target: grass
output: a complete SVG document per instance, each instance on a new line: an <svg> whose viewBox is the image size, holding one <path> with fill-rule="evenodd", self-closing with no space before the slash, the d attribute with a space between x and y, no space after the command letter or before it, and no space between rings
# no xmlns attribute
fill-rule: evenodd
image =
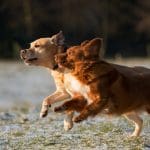
<svg viewBox="0 0 150 150"><path fill-rule="evenodd" d="M20 150L35 149L39 150L43 149L60 150L97 150L101 149L106 150L142 150L150 148L150 127L149 125L150 119L148 115L143 115L144 121L144 128L141 136L137 138L128 138L128 134L130 133L133 128L131 124L126 120L121 117L119 118L113 118L109 119L102 116L87 120L82 123L74 125L73 129L67 132L63 131L63 121L64 115L60 114L50 113L48 117L44 119L39 119L38 111L32 110L34 111L22 112L21 109L15 109L10 113L16 114L13 119L4 120L0 119L0 149L7 149ZM24 117L28 120L21 122L20 120L24 119Z"/></svg>

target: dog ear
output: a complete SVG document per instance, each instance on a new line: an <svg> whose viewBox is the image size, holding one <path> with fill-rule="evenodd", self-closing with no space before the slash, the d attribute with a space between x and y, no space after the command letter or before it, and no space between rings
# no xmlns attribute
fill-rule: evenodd
<svg viewBox="0 0 150 150"><path fill-rule="evenodd" d="M64 44L65 38L62 31L60 31L60 32L54 35L50 38L51 43L56 45L59 46L65 45Z"/></svg>
<svg viewBox="0 0 150 150"><path fill-rule="evenodd" d="M84 41L79 45L84 46L88 43L89 43L89 40L86 40Z"/></svg>
<svg viewBox="0 0 150 150"><path fill-rule="evenodd" d="M88 43L88 48L92 50L90 51L95 51L99 50L99 52L102 47L103 40L102 39L102 38L95 38Z"/></svg>
<svg viewBox="0 0 150 150"><path fill-rule="evenodd" d="M92 56L99 56L100 55L100 51L102 47L103 40L100 38L94 38L94 39L90 41L84 46L84 49L85 55L89 56L87 55Z"/></svg>

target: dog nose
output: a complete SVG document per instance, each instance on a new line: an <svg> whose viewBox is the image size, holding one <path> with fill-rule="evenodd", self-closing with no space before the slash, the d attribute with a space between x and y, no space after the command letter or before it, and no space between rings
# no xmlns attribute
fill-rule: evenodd
<svg viewBox="0 0 150 150"><path fill-rule="evenodd" d="M25 49L20 51L21 54L25 54L27 50Z"/></svg>
<svg viewBox="0 0 150 150"><path fill-rule="evenodd" d="M25 58L27 51L25 48L24 50L20 50L20 55L21 59L25 59Z"/></svg>

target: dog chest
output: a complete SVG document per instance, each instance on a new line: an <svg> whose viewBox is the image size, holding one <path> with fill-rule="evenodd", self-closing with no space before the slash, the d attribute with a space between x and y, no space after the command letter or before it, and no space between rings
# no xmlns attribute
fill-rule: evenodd
<svg viewBox="0 0 150 150"><path fill-rule="evenodd" d="M88 95L90 91L90 87L86 85L85 85L78 80L77 81L76 77L72 76L71 73L68 73L64 75L64 80L65 88L66 88L68 93L73 96L75 94L80 94L85 97L88 101L90 103L91 100L90 99Z"/></svg>

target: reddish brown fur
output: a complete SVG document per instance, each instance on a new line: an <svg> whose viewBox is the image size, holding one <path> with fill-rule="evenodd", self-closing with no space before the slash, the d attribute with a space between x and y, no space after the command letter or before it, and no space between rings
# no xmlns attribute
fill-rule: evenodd
<svg viewBox="0 0 150 150"><path fill-rule="evenodd" d="M67 111L71 111L74 110L78 112L81 112L86 105L87 103L86 99L83 98L85 97L79 96L73 96L75 97L71 99L71 100L66 102L60 106L54 108L55 113L56 112L60 111L59 112L67 110Z"/></svg>
<svg viewBox="0 0 150 150"><path fill-rule="evenodd" d="M56 60L59 64L59 65L63 66L72 70L72 75L76 77L83 85L88 85L91 89L88 95L92 100L93 102L85 107L83 109L80 115L74 119L78 122L85 119L89 116L95 115L99 112L101 112L104 108L108 108L110 114L115 114L119 115L127 113L133 111L145 111L149 112L150 104L150 91L149 93L150 85L150 69L142 67L136 67L134 68L123 66L113 64L100 60L98 56L101 45L101 39L95 39L86 43L79 45L81 46L76 46L72 47L67 50L67 54L63 56L63 62L59 54L56 56ZM74 108L76 109L77 104ZM66 58L64 62L64 57Z"/></svg>

